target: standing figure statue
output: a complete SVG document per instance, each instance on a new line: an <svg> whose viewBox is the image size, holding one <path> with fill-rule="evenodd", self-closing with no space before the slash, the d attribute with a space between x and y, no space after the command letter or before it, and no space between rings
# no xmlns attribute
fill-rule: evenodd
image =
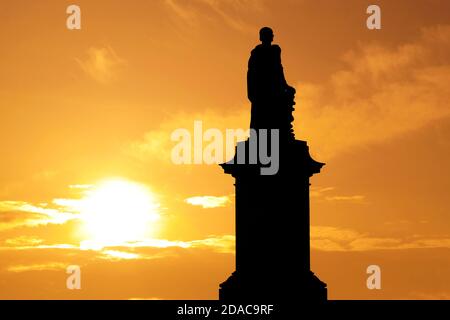
<svg viewBox="0 0 450 320"><path fill-rule="evenodd" d="M252 50L248 65L247 82L247 89L248 97L252 104L250 129L280 129L281 133L287 132L293 136L291 123L293 120L292 114L294 102L295 89L287 84L284 74L281 59L281 48L277 45L272 44L274 37L272 29L268 27L264 27L259 31L261 43Z"/></svg>

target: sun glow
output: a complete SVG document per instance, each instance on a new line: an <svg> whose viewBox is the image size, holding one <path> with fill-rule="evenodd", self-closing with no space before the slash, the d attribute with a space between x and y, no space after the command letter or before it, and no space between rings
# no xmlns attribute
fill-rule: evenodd
<svg viewBox="0 0 450 320"><path fill-rule="evenodd" d="M86 234L89 238L88 242L97 246L116 245L125 242L141 240L150 237L154 227L153 223L159 219L158 206L152 193L146 186L124 180L117 179L104 181L86 192L86 196L81 202L80 212Z"/></svg>

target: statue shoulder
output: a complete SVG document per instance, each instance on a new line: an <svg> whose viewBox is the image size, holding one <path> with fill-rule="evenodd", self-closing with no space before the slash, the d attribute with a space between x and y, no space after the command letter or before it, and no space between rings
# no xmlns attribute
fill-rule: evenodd
<svg viewBox="0 0 450 320"><path fill-rule="evenodd" d="M260 52L263 48L264 47L260 44L256 46L251 52L252 56L254 54L258 54L258 52Z"/></svg>
<svg viewBox="0 0 450 320"><path fill-rule="evenodd" d="M273 48L271 49L278 53L281 53L281 48L280 46L275 44L275 45L270 46Z"/></svg>
<svg viewBox="0 0 450 320"><path fill-rule="evenodd" d="M281 55L281 48L277 45L265 46L261 44L258 44L251 52L251 57L262 56L269 54Z"/></svg>

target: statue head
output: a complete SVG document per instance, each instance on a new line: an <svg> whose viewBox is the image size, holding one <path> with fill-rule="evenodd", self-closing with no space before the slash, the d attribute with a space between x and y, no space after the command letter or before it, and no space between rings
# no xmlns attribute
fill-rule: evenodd
<svg viewBox="0 0 450 320"><path fill-rule="evenodd" d="M263 27L259 32L260 39L263 45L270 45L272 42L274 38L273 30L271 28L267 27Z"/></svg>

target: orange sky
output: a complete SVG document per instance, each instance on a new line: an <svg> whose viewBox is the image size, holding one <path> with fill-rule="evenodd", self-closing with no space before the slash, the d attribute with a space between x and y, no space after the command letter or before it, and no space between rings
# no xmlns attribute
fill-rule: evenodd
<svg viewBox="0 0 450 320"><path fill-rule="evenodd" d="M308 141L313 158L328 163L321 174L312 179L311 205L312 233L312 268L328 286L330 299L450 299L450 204L448 199L450 148L450 4L446 1L375 1L382 9L382 30L369 31L365 24L368 1L298 0L271 1L233 0L76 1L82 11L82 30L70 32L66 27L66 7L74 1L14 1L1 5L0 22L0 298L177 299L216 299L218 286L234 269L233 243L234 221L233 180L216 165L174 165L171 161L171 132L178 128L192 129L194 120L202 120L204 128L247 128L251 111L246 96L246 68L250 51L256 44L259 27L269 25L275 30L275 42L281 46L286 79L297 88L296 137ZM82 246L90 239L83 230L85 222L75 210L90 189L95 191L101 181L114 178L149 187L159 217L147 238L133 245L123 243L97 248ZM373 263L382 267L382 290L366 289L366 268ZM67 265L80 265L82 272L82 290L66 290Z"/></svg>

